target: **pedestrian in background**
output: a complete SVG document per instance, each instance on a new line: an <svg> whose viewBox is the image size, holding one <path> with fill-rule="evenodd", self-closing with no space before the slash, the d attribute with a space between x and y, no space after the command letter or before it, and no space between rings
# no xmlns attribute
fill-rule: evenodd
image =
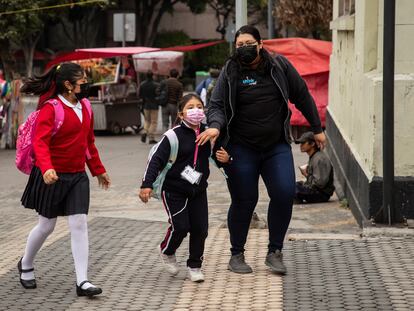
<svg viewBox="0 0 414 311"><path fill-rule="evenodd" d="M182 98L178 105L178 116L181 123L172 129L176 134L178 141L178 151L176 160L166 174L162 189L162 199L169 218L170 226L164 239L159 247L160 255L166 271L175 276L179 271L175 253L188 233L190 233L189 248L189 256L187 263L189 278L195 282L204 282L204 276L201 270L205 243L208 232L208 212L206 188L209 175L209 159L211 152L210 142L199 147L195 142L197 135L205 130L205 125L200 123L205 118L203 103L197 94L188 94ZM156 151L149 160L146 169L140 191L139 196L144 203L148 202L152 192L153 184L159 173L163 170L170 158L171 146L169 140L164 135ZM225 160L223 153L219 159Z"/></svg>
<svg viewBox="0 0 414 311"><path fill-rule="evenodd" d="M170 69L170 76L166 79L162 81L160 88L162 93L162 88L166 88L165 93L166 97L166 101L165 106L162 107L162 113L163 131L165 132L170 128L174 127L177 119L177 108L179 100L183 97L183 84L178 80L179 72L175 69Z"/></svg>
<svg viewBox="0 0 414 311"><path fill-rule="evenodd" d="M273 57L265 50L259 32L255 27L246 25L240 28L235 35L235 52L226 63L214 88L207 113L208 129L198 136L197 142L202 145L209 141L214 142L219 139L216 145L224 147L233 157L232 163L224 167L231 197L231 203L228 214L228 223L231 245L231 257L228 268L235 273L251 273L252 269L245 261L244 252L250 221L258 200L258 182L260 175L265 183L270 200L268 210L269 244L265 263L274 273L286 274L282 251L284 239L291 219L293 200L295 193L295 176L289 128L291 112L288 107L288 100L295 104L309 122L315 135L315 141L321 148L325 143L325 139L316 107L305 83L291 63L284 57L280 55Z"/></svg>
<svg viewBox="0 0 414 311"><path fill-rule="evenodd" d="M153 80L153 75L152 71L148 71L146 75L146 79L141 83L139 91L139 97L143 100L144 114L144 130L142 135L141 133L141 141L145 143L148 135L149 144L154 144L158 142L155 139L155 133L157 128L158 120L158 111L159 103L157 97L157 89L159 88L159 84Z"/></svg>
<svg viewBox="0 0 414 311"><path fill-rule="evenodd" d="M214 68L210 68L209 71L209 77L198 84L196 88L196 93L200 96L203 101L206 107L207 106L216 82L218 77L219 77L220 71L219 69Z"/></svg>
<svg viewBox="0 0 414 311"><path fill-rule="evenodd" d="M58 216L68 216L68 222L71 234L71 247L75 265L76 277L76 291L78 296L92 296L102 293L101 289L90 282L87 277L89 248L87 222L90 194L88 177L85 171L85 163L88 167L93 176L97 176L99 185L106 189L110 186L110 179L100 159L95 143L93 128L93 116L85 105L91 103L83 101L87 95L88 86L85 73L80 65L73 63L64 63L54 67L44 75L28 79L21 88L21 92L30 94L41 95L40 110L37 118L33 141L35 164L32 170L21 200L24 207L36 210L39 215L39 221L29 234L25 251L23 256L18 263L21 285L27 289L36 288L37 284L34 274L34 259L46 239L54 229ZM62 106L64 113L64 121L55 133L55 109L52 102L46 101L51 98L55 99L55 103Z"/></svg>
<svg viewBox="0 0 414 311"><path fill-rule="evenodd" d="M306 178L306 182L300 181L296 182L296 193L295 197L296 203L303 203L304 201L308 203L314 203L327 202L333 194L335 189L334 184L334 173L332 165L325 153L320 150L316 143L313 132L306 132L295 142L300 144L301 152L305 152L308 154L309 158L308 164L299 167L302 174Z"/></svg>

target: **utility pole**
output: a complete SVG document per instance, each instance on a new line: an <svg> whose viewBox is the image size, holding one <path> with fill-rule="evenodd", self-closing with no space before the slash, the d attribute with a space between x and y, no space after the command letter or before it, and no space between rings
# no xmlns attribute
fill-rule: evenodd
<svg viewBox="0 0 414 311"><path fill-rule="evenodd" d="M268 17L267 15L268 21L268 39L273 39L275 35L274 32L274 21L273 14L274 0L268 0L268 6L267 11Z"/></svg>
<svg viewBox="0 0 414 311"><path fill-rule="evenodd" d="M248 24L247 17L247 0L236 0L236 31L241 27Z"/></svg>
<svg viewBox="0 0 414 311"><path fill-rule="evenodd" d="M384 0L383 47L383 147L382 145L383 153L383 212L384 220L391 226L394 216L395 205L394 198L394 100L395 48L395 0Z"/></svg>
<svg viewBox="0 0 414 311"><path fill-rule="evenodd" d="M126 18L125 14L122 14L122 47L125 47L126 35L126 24L125 22Z"/></svg>

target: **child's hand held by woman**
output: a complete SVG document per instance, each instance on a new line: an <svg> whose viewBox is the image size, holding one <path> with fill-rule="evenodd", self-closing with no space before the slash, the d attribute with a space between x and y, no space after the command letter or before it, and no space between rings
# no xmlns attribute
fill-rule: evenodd
<svg viewBox="0 0 414 311"><path fill-rule="evenodd" d="M228 163L230 159L230 157L226 150L222 147L219 148L221 149L216 152L216 156L217 160L221 162L222 163Z"/></svg>

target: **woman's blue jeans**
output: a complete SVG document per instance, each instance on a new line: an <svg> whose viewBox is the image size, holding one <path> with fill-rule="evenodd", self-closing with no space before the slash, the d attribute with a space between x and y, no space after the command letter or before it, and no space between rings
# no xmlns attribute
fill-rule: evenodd
<svg viewBox="0 0 414 311"><path fill-rule="evenodd" d="M231 246L231 251L232 255L243 253L247 237L251 219L258 200L259 190L259 176L261 176L267 189L270 200L268 210L269 241L268 248L269 252L273 252L278 249L282 250L284 238L291 220L293 200L295 193L295 175L292 151L290 145L286 143L279 143L270 150L262 152L250 148L245 146L229 144L227 150L233 158L233 162L225 167L225 171L228 177L227 182L231 197L231 204L228 214L228 226L230 234Z"/></svg>

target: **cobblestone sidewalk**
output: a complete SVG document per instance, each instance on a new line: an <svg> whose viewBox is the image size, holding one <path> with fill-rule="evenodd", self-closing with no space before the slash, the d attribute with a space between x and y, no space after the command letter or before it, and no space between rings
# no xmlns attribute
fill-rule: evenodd
<svg viewBox="0 0 414 311"><path fill-rule="evenodd" d="M9 218L10 222L2 222L0 226L0 237L2 244L0 267L0 310L183 310L391 310L414 310L414 290L412 286L414 278L414 241L410 238L376 238L352 240L298 240L287 242L285 253L288 275L281 277L270 273L264 264L267 241L265 231L252 228L248 239L246 256L255 271L251 275L238 275L227 271L229 241L227 229L213 228L209 232L204 269L206 282L198 284L190 282L186 277L185 264L187 240L177 254L182 270L175 278L163 272L158 257L156 247L166 228L166 223L116 218L92 217L89 223L91 252L90 261L90 279L103 288L104 294L94 299L78 298L75 294L75 279L68 232L64 221L58 222L56 230L36 259L37 290L24 290L19 283L16 264L24 246L24 240L36 220L24 213ZM8 223L21 223L15 231Z"/></svg>
<svg viewBox="0 0 414 311"><path fill-rule="evenodd" d="M94 299L78 298L75 292L75 276L68 229L64 218L58 220L56 228L36 258L36 274L38 289L25 291L19 283L16 265L23 252L27 236L37 220L35 213L20 207L19 199L27 178L15 171L12 151L0 152L0 182L2 189L0 196L0 310L145 310L245 310L296 310L300 311L363 310L414 310L414 241L413 237L359 236L360 231L348 209L340 208L337 201L318 205L296 205L284 251L288 274L283 277L272 274L264 264L267 245L267 229L250 229L246 257L254 270L254 274L238 275L228 271L229 247L228 231L224 227L229 198L225 183L220 173L212 171L209 190L209 209L210 227L205 254L204 270L207 281L198 285L186 279L185 263L188 241L178 250L181 272L174 278L163 272L156 249L166 230L165 215L159 203L154 201L145 206L139 203L135 193L140 175L144 168L149 146L138 143L136 137L97 137L103 157L113 179L113 187L108 192L98 191L95 180L91 180L92 190L89 223L90 247L90 264L89 279L103 288L104 294ZM261 217L265 217L268 201L266 191L261 184L257 211ZM294 146L295 160L298 165L305 161ZM131 163L136 163L138 167L131 170Z"/></svg>

